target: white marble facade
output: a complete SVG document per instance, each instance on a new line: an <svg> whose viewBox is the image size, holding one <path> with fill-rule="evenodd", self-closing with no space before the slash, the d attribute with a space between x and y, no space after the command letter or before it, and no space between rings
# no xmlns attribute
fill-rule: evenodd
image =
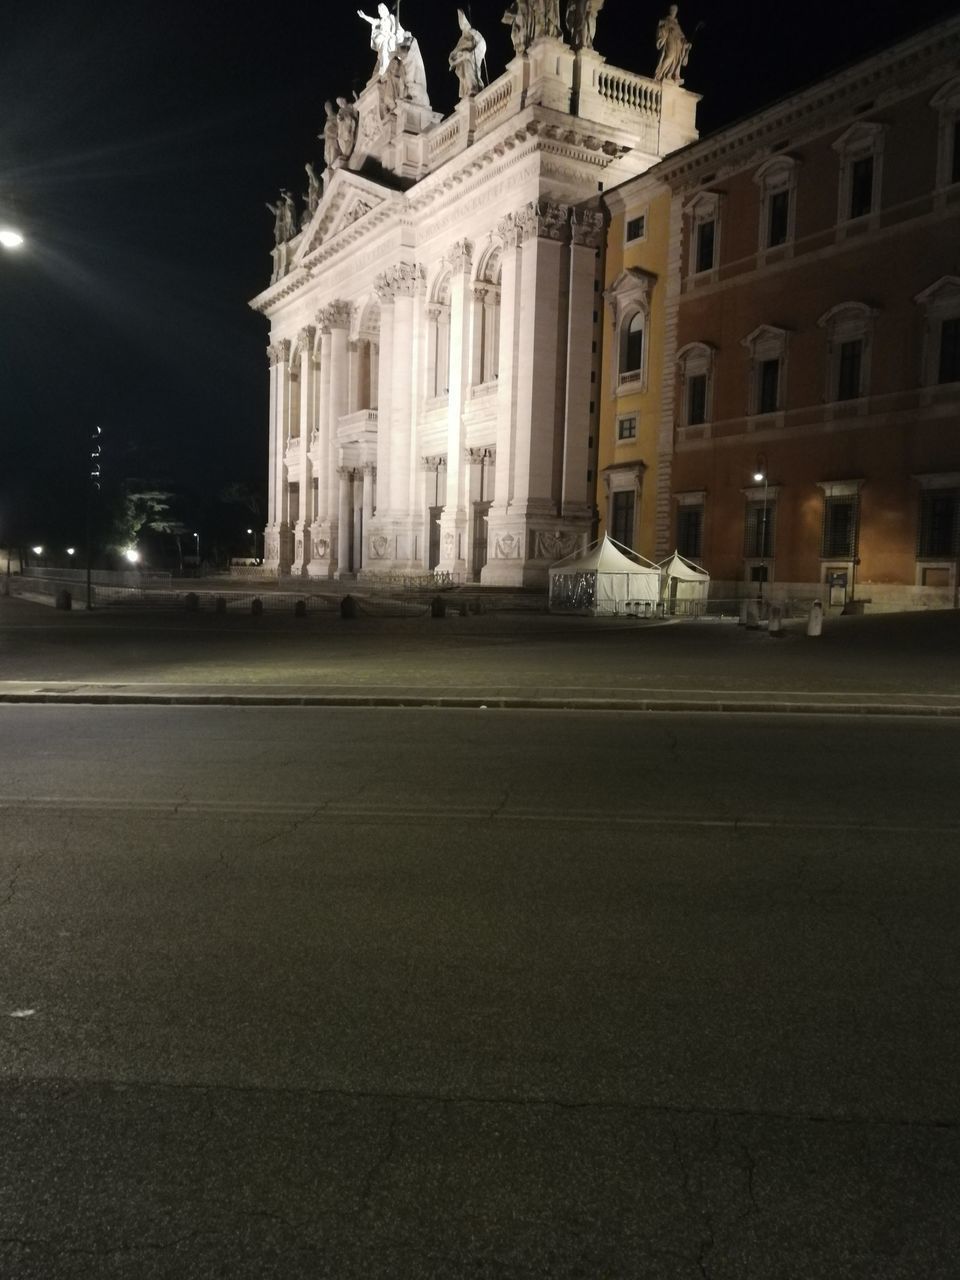
<svg viewBox="0 0 960 1280"><path fill-rule="evenodd" d="M270 320L269 522L265 531L265 568L272 572L321 578L444 571L489 585L543 584L548 564L588 539L594 519L591 437L596 430L603 223L597 192L646 170L663 155L695 138L696 97L679 87L609 67L593 49L574 50L557 37L536 38L490 86L464 98L446 120L430 109L422 83L387 95L377 71L355 105L342 106L342 145L336 145L331 110L322 194L293 236L278 229L272 283L251 305Z"/></svg>

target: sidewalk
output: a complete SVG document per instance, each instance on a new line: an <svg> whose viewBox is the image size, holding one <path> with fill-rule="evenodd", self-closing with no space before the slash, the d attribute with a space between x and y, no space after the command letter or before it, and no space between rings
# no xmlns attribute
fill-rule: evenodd
<svg viewBox="0 0 960 1280"><path fill-rule="evenodd" d="M530 614L344 621L333 615L295 618L107 612L57 614L40 605L0 599L0 701L20 702L487 707L533 707L575 709L853 713L960 716L960 614L952 611L829 619L819 640L806 637L803 623L790 623L780 639L727 622L600 620Z"/></svg>

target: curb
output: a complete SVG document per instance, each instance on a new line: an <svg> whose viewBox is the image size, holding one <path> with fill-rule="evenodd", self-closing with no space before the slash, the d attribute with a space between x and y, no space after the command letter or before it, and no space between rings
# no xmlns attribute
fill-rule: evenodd
<svg viewBox="0 0 960 1280"><path fill-rule="evenodd" d="M145 706L316 707L477 709L638 712L655 713L715 713L816 715L905 716L935 718L960 718L960 705L862 702L768 700L755 702L733 699L621 699L578 697L549 698L488 696L394 695L319 694L289 695L237 694L160 694L79 692L59 693L27 692L0 692L0 704L138 705Z"/></svg>

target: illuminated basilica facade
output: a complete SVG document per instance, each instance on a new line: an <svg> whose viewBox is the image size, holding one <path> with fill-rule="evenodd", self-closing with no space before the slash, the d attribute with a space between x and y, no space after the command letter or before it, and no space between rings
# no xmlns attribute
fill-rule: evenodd
<svg viewBox="0 0 960 1280"><path fill-rule="evenodd" d="M264 545L266 571L322 579L441 572L467 581L516 586L545 582L547 565L587 541L594 519L604 220L597 193L643 173L665 155L696 139L696 97L669 76L657 80L612 67L592 47L592 29L563 34L542 0L528 31L512 29L515 56L486 88L459 70L462 100L446 119L430 107L417 41L385 14L370 20L379 63L357 102L328 104L323 178L310 171L311 193L302 216L288 195L277 204L273 280L251 305L270 322L269 512ZM458 49L475 50L478 34L465 25Z"/></svg>

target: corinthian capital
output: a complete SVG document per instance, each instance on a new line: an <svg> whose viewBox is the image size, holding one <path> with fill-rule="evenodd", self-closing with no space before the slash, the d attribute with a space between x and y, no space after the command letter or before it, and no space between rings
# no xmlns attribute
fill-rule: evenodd
<svg viewBox="0 0 960 1280"><path fill-rule="evenodd" d="M341 329L349 329L352 319L353 307L351 303L341 300L336 300L321 309L318 313L317 318L321 328L326 330Z"/></svg>
<svg viewBox="0 0 960 1280"><path fill-rule="evenodd" d="M445 260L451 269L455 273L468 271L472 263L473 249L473 243L465 238L453 244L445 256Z"/></svg>
<svg viewBox="0 0 960 1280"><path fill-rule="evenodd" d="M574 243L592 248L599 248L602 242L604 222L602 211L596 210L574 210L571 215L571 235Z"/></svg>
<svg viewBox="0 0 960 1280"><path fill-rule="evenodd" d="M562 240L567 236L569 221L569 207L546 200L537 200L529 203L518 215L517 221L520 227L523 239L543 238L558 241Z"/></svg>
<svg viewBox="0 0 960 1280"><path fill-rule="evenodd" d="M268 363L271 367L289 361L291 344L288 339L281 339L267 346Z"/></svg>

